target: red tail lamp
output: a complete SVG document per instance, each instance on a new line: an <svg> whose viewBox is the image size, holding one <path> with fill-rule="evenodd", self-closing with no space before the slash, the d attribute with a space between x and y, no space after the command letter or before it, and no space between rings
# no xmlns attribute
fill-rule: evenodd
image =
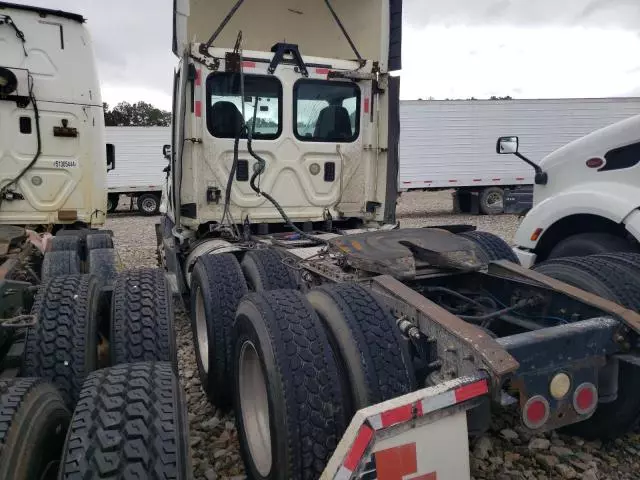
<svg viewBox="0 0 640 480"><path fill-rule="evenodd" d="M537 429L543 426L548 420L550 413L550 408L548 400L539 394L529 399L524 406L522 415L524 424L531 429Z"/></svg>
<svg viewBox="0 0 640 480"><path fill-rule="evenodd" d="M596 408L598 401L598 393L595 385L588 383L583 383L576 388L573 397L573 404L575 411L581 415L586 415L592 413Z"/></svg>

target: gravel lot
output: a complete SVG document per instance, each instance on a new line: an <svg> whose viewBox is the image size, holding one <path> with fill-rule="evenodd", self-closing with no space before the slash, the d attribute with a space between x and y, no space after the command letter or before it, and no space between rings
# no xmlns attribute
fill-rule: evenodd
<svg viewBox="0 0 640 480"><path fill-rule="evenodd" d="M471 464L473 478L502 480L599 479L625 480L640 479L640 434L634 433L610 443L586 442L579 438L553 433L533 437L523 429L511 413L503 411L495 413L491 429L486 436L475 440L472 445ZM195 479L244 479L233 415L224 414L210 405L201 389L193 351L193 342L188 318L181 310L176 313L176 326L179 368L188 403L192 454ZM440 192L435 194L413 193L403 195L398 204L398 214L402 227L470 223L482 230L497 233L510 243L518 225L518 217L510 216L488 217L482 216L452 215L451 210L451 197L449 192ZM129 268L156 266L155 225L158 219L122 213L110 217L106 227L114 231L118 253L122 264Z"/></svg>

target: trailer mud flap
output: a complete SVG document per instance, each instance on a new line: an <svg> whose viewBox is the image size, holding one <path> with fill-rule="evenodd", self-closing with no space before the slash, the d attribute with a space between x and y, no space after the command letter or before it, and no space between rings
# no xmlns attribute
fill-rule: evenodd
<svg viewBox="0 0 640 480"><path fill-rule="evenodd" d="M478 405L482 398L488 394L488 383L485 377L477 376L452 380L433 387L426 388L361 410L357 412L321 477L324 480L374 479L385 480L400 480L407 478L418 480L454 479L459 480L469 479L469 452L466 411Z"/></svg>

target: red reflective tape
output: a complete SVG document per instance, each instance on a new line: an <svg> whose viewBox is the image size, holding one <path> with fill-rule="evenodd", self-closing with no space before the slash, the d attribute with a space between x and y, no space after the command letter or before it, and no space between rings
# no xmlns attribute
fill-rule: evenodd
<svg viewBox="0 0 640 480"><path fill-rule="evenodd" d="M423 416L424 412L423 411L422 401L419 401L415 403L416 411L417 416L419 417Z"/></svg>
<svg viewBox="0 0 640 480"><path fill-rule="evenodd" d="M357 466L372 438L374 433L372 429L366 425L362 425L352 446L343 463L344 467L354 472Z"/></svg>
<svg viewBox="0 0 640 480"><path fill-rule="evenodd" d="M410 184L413 182L407 181L405 181L401 183L405 184Z"/></svg>
<svg viewBox="0 0 640 480"><path fill-rule="evenodd" d="M456 183L459 181L457 180L449 180L449 183Z"/></svg>
<svg viewBox="0 0 640 480"><path fill-rule="evenodd" d="M433 183L433 181L423 181L423 183L429 184Z"/></svg>
<svg viewBox="0 0 640 480"><path fill-rule="evenodd" d="M323 75L328 75L330 70L328 69L330 68L316 68L315 71L316 74Z"/></svg>
<svg viewBox="0 0 640 480"><path fill-rule="evenodd" d="M386 427L398 424L413 419L413 409L411 404L407 405L383 412L381 414L381 422L383 427Z"/></svg>
<svg viewBox="0 0 640 480"><path fill-rule="evenodd" d="M364 113L369 113L370 105L370 100L368 97L364 99Z"/></svg>
<svg viewBox="0 0 640 480"><path fill-rule="evenodd" d="M523 181L526 179L523 177L517 177L516 180L519 181Z"/></svg>
<svg viewBox="0 0 640 480"><path fill-rule="evenodd" d="M244 68L256 68L256 62L250 61L243 61L243 63L242 63Z"/></svg>
<svg viewBox="0 0 640 480"><path fill-rule="evenodd" d="M201 117L202 115L202 102L200 101L195 101L194 112L195 110L195 116L197 117Z"/></svg>
<svg viewBox="0 0 640 480"><path fill-rule="evenodd" d="M473 179L474 182L480 182L483 180L481 179Z"/></svg>
<svg viewBox="0 0 640 480"><path fill-rule="evenodd" d="M455 396L456 404L472 398L483 395L488 393L488 385L485 379L481 381L472 384L461 387L455 390Z"/></svg>
<svg viewBox="0 0 640 480"><path fill-rule="evenodd" d="M494 178L494 179L491 180L493 181L499 181L502 179L498 178Z"/></svg>
<svg viewBox="0 0 640 480"><path fill-rule="evenodd" d="M197 86L201 86L201 71L200 69L196 69L195 85Z"/></svg>

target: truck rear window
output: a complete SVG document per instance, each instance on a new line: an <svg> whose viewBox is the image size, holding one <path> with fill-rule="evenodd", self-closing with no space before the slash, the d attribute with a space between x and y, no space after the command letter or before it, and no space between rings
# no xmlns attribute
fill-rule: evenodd
<svg viewBox="0 0 640 480"><path fill-rule="evenodd" d="M207 79L207 126L210 133L214 136L220 138L235 138L243 122L242 111L243 101L245 113L244 120L249 128L252 128L255 113L255 129L252 133L252 137L258 139L274 139L280 136L282 128L282 115L281 111L282 93L282 86L279 80L273 77L250 75L245 75L244 82L244 100L241 95L240 75L236 73L213 73ZM246 133L241 137L246 139Z"/></svg>
<svg viewBox="0 0 640 480"><path fill-rule="evenodd" d="M299 80L294 87L294 116L296 120L294 128L296 137L303 141L326 142L351 142L357 139L359 135L360 117L360 90L356 84L344 82L312 80Z"/></svg>

